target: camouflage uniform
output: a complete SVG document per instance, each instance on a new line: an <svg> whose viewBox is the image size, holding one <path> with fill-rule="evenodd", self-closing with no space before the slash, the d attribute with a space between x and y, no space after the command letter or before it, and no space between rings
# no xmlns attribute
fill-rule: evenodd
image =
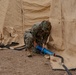
<svg viewBox="0 0 76 75"><path fill-rule="evenodd" d="M25 32L24 37L24 42L26 46L26 48L30 49L31 47L32 49L33 43L33 39L34 39L31 33L30 34L30 30L29 30Z"/></svg>
<svg viewBox="0 0 76 75"><path fill-rule="evenodd" d="M50 36L51 27L51 23L48 21L42 21L41 23L33 25L31 29L31 32L34 38L34 39L37 43L37 44L42 46L44 43L45 45L48 38L49 34Z"/></svg>
<svg viewBox="0 0 76 75"><path fill-rule="evenodd" d="M24 38L24 42L27 47L27 48L31 48L34 47L33 43L34 45L34 40L38 45L43 46L43 44L47 45L46 44L47 39L50 34L51 27L51 23L48 21L47 21L43 20L45 21L40 22L42 23L34 24L30 30L25 32Z"/></svg>

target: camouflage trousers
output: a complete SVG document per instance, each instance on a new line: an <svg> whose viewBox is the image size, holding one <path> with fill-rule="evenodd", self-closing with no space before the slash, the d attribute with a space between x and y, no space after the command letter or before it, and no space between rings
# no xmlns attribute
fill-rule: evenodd
<svg viewBox="0 0 76 75"><path fill-rule="evenodd" d="M26 31L24 35L24 42L27 50L31 53L34 53L32 52L36 53L40 53L34 46L34 38L32 34L32 33L29 32L31 31Z"/></svg>
<svg viewBox="0 0 76 75"><path fill-rule="evenodd" d="M26 31L24 35L24 42L26 46L26 48L32 48L33 47L33 43L34 39L31 33L29 32L31 31Z"/></svg>

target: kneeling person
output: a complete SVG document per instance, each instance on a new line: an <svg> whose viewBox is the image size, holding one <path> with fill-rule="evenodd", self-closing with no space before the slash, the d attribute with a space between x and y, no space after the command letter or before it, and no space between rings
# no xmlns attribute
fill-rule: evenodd
<svg viewBox="0 0 76 75"><path fill-rule="evenodd" d="M47 40L50 34L51 30L52 26L51 28L51 23L48 21L47 21L43 20L45 21L40 22L42 23L34 24L31 29L27 32L28 31L25 32L24 41L25 44L30 51L32 48L36 51L34 52L39 52L37 51L39 50L35 49L36 45L38 45L44 47L45 47ZM33 50L32 49L32 51L33 51Z"/></svg>

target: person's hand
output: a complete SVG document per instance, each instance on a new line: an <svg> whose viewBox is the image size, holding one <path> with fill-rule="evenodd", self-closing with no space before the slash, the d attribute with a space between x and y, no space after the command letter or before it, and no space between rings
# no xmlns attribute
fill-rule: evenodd
<svg viewBox="0 0 76 75"><path fill-rule="evenodd" d="M43 44L43 48L46 48L46 46L47 45Z"/></svg>
<svg viewBox="0 0 76 75"><path fill-rule="evenodd" d="M37 45L36 41L34 41L34 47L38 46Z"/></svg>

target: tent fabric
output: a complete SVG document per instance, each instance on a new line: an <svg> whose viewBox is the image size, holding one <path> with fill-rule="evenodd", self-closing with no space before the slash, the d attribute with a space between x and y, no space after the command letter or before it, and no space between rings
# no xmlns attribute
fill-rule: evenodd
<svg viewBox="0 0 76 75"><path fill-rule="evenodd" d="M76 68L76 62L75 64L76 60L76 53L75 55L76 51L76 9L75 11L76 7L76 0L52 0L51 5L51 11L50 20L52 24L52 36L54 41L54 45L52 46L56 46L54 47L58 49L62 52L57 52L57 53L65 58L65 66L66 64L69 69L74 68ZM62 68L58 65L60 65L58 61L57 65L56 62L51 61L53 69L55 69L60 68L60 69ZM55 57L54 59L56 59Z"/></svg>
<svg viewBox="0 0 76 75"><path fill-rule="evenodd" d="M7 0L8 1L4 0L0 0L0 40L1 38L1 34L3 34L3 29L5 18L6 12L8 7L9 1ZM2 36L2 38L3 38L3 37Z"/></svg>
<svg viewBox="0 0 76 75"><path fill-rule="evenodd" d="M43 20L48 20L50 15L50 10L49 12L50 8L50 0L41 0L43 1L39 0L32 0L34 1L28 0L23 0L22 3L23 12L23 16L24 24L23 22L24 26L24 30L25 32L26 28L28 29L29 28L34 24Z"/></svg>
<svg viewBox="0 0 76 75"><path fill-rule="evenodd" d="M69 68L75 68L76 66L76 64L75 63L71 64L73 63L71 62L76 62L75 60L76 54L75 55L76 51L76 37L75 33L76 35L76 29L75 31L76 25L75 26L76 22L76 0L31 0L33 1L29 0L0 0L0 43L2 42L6 44L10 42L15 41L19 42L21 44L25 43L23 41L23 37L24 33L27 29L31 28L32 25L43 20L49 20L51 22L52 26L52 31L50 35L51 35L53 40L51 42L51 36L49 38L49 45L54 47L55 48L55 52L60 55L62 55L65 59L65 64L68 65ZM58 63L55 66L55 62L51 61L51 64L54 69L56 68L60 68Z"/></svg>
<svg viewBox="0 0 76 75"><path fill-rule="evenodd" d="M5 39L7 39L9 37L10 38L12 37L7 36L7 38L4 36L7 35L7 34L2 33L5 32L7 31L4 31L6 30L2 31L3 30L3 28L7 30L9 34L12 27L12 31L15 31L15 34L17 34L17 38L14 40L18 40L16 41L20 42L20 45L23 41L18 39L22 38L23 40L23 35L25 31L25 30L29 29L32 25L43 20L48 20L49 18L50 10L49 12L50 8L50 0L46 1L48 0L43 1L45 0L42 1L40 0L35 1L37 0L33 0L31 3L31 0L14 0L10 1L12 0L8 0L4 1L6 0L1 0L0 3L1 7L4 5L6 6L3 8L0 8L0 10L4 10L5 11L0 11L1 14L3 14L2 17L4 19L1 19L2 24L0 24L2 27L0 31L1 31L0 34L2 34L2 37L4 37L4 43L6 42ZM7 9L6 7L7 4Z"/></svg>
<svg viewBox="0 0 76 75"><path fill-rule="evenodd" d="M0 0L0 9L1 11L0 11L0 15L1 17L0 17L0 27L2 28L0 29L0 34L2 34L2 36L0 35L1 37L5 38L2 40L3 43L7 43L10 42L10 38L12 42L14 38L16 38L16 36L18 36L18 38L14 40L14 41L18 39L19 40L19 37L23 36L21 34L22 33L22 28L23 26L22 26L22 14L21 14L21 10L22 8L21 8L21 0L13 0L11 1L11 0ZM11 37L9 36L10 34L15 37ZM7 39L8 41L6 41ZM19 33L19 34L18 33ZM15 36L14 35L15 35ZM1 41L1 40L0 40Z"/></svg>

